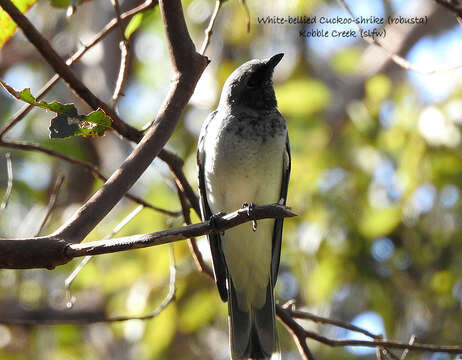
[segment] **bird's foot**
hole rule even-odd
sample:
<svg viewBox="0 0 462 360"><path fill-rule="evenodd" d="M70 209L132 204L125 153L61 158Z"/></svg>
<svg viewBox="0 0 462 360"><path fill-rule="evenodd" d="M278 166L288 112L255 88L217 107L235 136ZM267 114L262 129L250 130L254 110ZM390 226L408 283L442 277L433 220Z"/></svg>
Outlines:
<svg viewBox="0 0 462 360"><path fill-rule="evenodd" d="M255 206L255 204L251 202L252 203L248 203L246 202L244 203L243 203L242 207L247 210L247 216L250 218L252 218L252 212ZM257 221L253 219L252 222L252 229L255 233L257 229Z"/></svg>
<svg viewBox="0 0 462 360"><path fill-rule="evenodd" d="M223 211L216 213L211 215L209 219L208 220L209 224L217 231L218 231L218 219L225 215L225 212L221 212Z"/></svg>

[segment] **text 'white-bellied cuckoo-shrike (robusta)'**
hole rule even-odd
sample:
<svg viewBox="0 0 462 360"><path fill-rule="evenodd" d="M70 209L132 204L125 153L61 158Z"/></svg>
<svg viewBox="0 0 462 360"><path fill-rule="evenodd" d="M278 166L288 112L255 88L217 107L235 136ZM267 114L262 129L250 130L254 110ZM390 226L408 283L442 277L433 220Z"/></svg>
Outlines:
<svg viewBox="0 0 462 360"><path fill-rule="evenodd" d="M273 71L284 55L278 54L265 60L256 59L246 62L234 71L225 82L217 109L210 114L202 126L198 148L199 186L203 221L212 218L214 214L233 211L247 203L251 212L252 203L260 205L275 203L285 204L290 172L290 152L286 121L278 110L272 81ZM279 350L275 317L274 288L278 272L280 258L283 218L258 220L258 228L246 223L220 233L215 232L208 235L210 243L215 279L222 301L228 301L231 358L236 359L266 359L279 357Z"/></svg>

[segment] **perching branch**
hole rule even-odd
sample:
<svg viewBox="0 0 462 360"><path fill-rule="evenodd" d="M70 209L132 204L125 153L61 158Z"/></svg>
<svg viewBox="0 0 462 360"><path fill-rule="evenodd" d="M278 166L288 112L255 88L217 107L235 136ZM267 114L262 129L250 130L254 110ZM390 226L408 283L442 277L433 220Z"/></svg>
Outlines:
<svg viewBox="0 0 462 360"><path fill-rule="evenodd" d="M216 217L213 222L208 221L147 234L143 234L107 240L96 241L80 244L73 244L53 236L37 238L16 239L12 240L6 239L0 239L0 268L20 269L43 268L51 269L57 266L65 264L74 258L83 256L105 254L160 245L208 234L214 231L223 231L249 221L270 218L290 217L295 216L287 207L277 204L257 206L249 213L246 207L225 215Z"/></svg>

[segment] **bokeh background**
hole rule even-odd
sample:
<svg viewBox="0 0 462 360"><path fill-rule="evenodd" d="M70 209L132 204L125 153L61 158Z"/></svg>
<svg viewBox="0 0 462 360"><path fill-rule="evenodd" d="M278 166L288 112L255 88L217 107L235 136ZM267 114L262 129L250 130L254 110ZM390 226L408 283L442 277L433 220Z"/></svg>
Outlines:
<svg viewBox="0 0 462 360"><path fill-rule="evenodd" d="M294 298L299 308L324 316L347 321L391 339L406 341L414 334L419 342L447 345L462 344L462 240L460 191L462 186L462 70L440 71L427 75L395 65L384 51L357 37L300 37L300 30L355 30L354 25L282 24L258 24L258 16L320 16L349 18L337 1L247 1L252 28L247 33L246 14L240 1L232 0L223 3L207 53L210 60L168 148L184 158L187 177L196 188L195 146L202 121L216 107L223 82L238 65L250 59L285 52L285 56L275 71L275 87L279 108L287 119L292 149L292 169L288 203L299 216L285 221L283 249L277 295L281 303ZM197 271L185 241L174 244L177 266L177 298L154 320L84 325L28 326L0 325L0 359L227 359L227 307L221 303L213 282ZM72 285L73 309L67 309L64 282L79 260L53 270L0 270L0 317L46 316L65 311L84 316L142 315L155 309L169 290L169 246L164 246L95 257L84 267ZM56 230L102 183L85 171L42 154L12 150L14 188L8 207L0 213L0 237L34 236L45 211L56 177L66 175L56 210L42 234ZM355 16L427 16L426 24L387 24L383 46L410 61L417 70L430 71L462 65L462 29L453 15L431 0L364 0L347 2ZM123 119L138 129L153 120L168 89L171 71L159 11L157 7L136 18L137 30L130 36L131 52L128 81L117 109ZM115 16L110 0L79 3L74 15L66 19L66 0L38 0L27 15L63 57L68 57ZM8 139L30 141L97 165L109 176L130 152L134 145L111 133L96 139L48 139L48 127L52 114L35 109L6 135ZM17 89L30 88L34 95L53 73L19 31L0 50L0 78ZM84 82L101 98L110 103L120 61L119 34L116 30L86 54L74 68ZM132 191L154 205L173 210L181 209L169 169L156 159ZM187 0L182 2L191 36L199 48L215 3L210 0ZM118 235L152 232L182 224L182 218L174 218L149 210L142 210ZM312 341L308 342L317 359L375 359L375 349L331 348ZM90 235L87 240L102 239L138 205L124 199ZM60 82L44 99L75 103L82 114L91 111ZM0 90L0 125L4 126L22 104ZM362 339L346 330L305 321L302 326L334 338ZM283 359L301 359L291 337L281 325L279 330ZM0 148L0 194L4 194L7 182L5 148ZM433 360L456 359L446 354L410 353L406 359ZM120 3L124 11L142 2L127 0ZM199 240L200 249L209 260L207 242ZM378 25L362 25L364 29L382 28Z"/></svg>

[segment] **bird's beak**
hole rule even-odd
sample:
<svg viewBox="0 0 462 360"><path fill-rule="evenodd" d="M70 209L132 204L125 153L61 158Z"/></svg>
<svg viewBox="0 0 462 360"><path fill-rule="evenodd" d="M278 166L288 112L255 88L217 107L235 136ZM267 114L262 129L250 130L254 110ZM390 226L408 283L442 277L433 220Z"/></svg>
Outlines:
<svg viewBox="0 0 462 360"><path fill-rule="evenodd" d="M284 53L280 53L273 56L267 60L267 66L272 70L274 69L276 65L280 62L284 55Z"/></svg>

